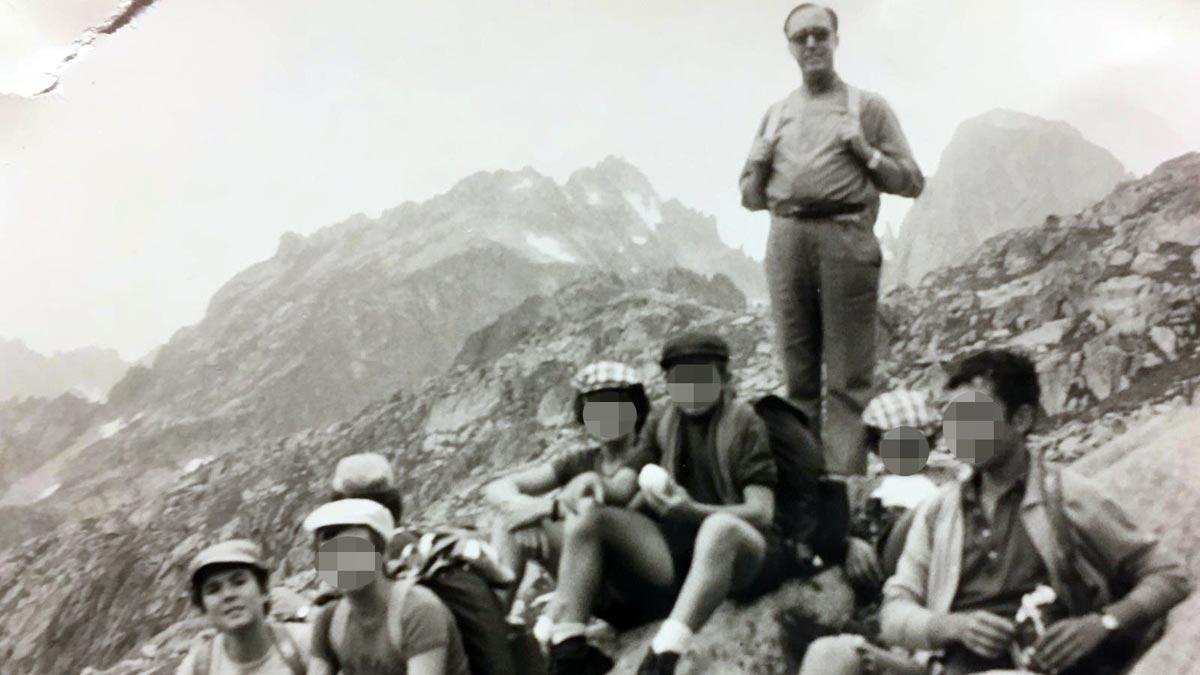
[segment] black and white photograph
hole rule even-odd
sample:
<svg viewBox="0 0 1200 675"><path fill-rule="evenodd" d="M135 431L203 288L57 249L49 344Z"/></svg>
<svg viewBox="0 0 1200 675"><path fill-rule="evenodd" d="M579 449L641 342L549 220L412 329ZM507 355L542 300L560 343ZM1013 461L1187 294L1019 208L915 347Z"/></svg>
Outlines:
<svg viewBox="0 0 1200 675"><path fill-rule="evenodd" d="M1200 164L1200 3L1193 0L704 0L444 0L0 0L0 675L1200 675Z"/></svg>

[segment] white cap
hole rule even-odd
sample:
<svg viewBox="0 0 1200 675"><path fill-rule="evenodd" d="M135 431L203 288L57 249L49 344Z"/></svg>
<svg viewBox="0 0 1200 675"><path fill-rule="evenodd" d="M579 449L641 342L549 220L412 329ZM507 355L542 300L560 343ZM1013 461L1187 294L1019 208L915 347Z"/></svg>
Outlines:
<svg viewBox="0 0 1200 675"><path fill-rule="evenodd" d="M326 503L314 511L304 520L303 526L309 533L314 533L323 528L333 526L364 526L377 533L385 542L390 540L395 529L395 522L390 512L384 507L376 502L365 499L343 499Z"/></svg>

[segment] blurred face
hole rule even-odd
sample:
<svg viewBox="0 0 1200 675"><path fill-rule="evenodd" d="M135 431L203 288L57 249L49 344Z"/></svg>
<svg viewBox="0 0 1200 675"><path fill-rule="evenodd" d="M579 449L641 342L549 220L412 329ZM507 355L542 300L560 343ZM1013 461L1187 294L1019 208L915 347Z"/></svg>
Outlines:
<svg viewBox="0 0 1200 675"><path fill-rule="evenodd" d="M637 409L628 390L620 389L610 389L587 393L583 397L582 416L585 428L590 435L602 441L614 441L634 433L637 421Z"/></svg>
<svg viewBox="0 0 1200 675"><path fill-rule="evenodd" d="M344 528L323 528L318 531L316 566L318 577L324 582L345 592L352 592L367 587L383 570L383 551L378 550L371 536L371 531L364 527L355 526Z"/></svg>
<svg viewBox="0 0 1200 675"><path fill-rule="evenodd" d="M672 365L667 372L667 391L673 403L686 415L697 416L707 413L720 398L723 386L723 380L718 366L712 362L680 362Z"/></svg>
<svg viewBox="0 0 1200 675"><path fill-rule="evenodd" d="M805 75L833 73L833 55L839 41L832 25L832 20L827 11L818 7L808 7L798 11L789 19L785 28L790 52L797 62Z"/></svg>
<svg viewBox="0 0 1200 675"><path fill-rule="evenodd" d="M265 612L265 597L252 571L245 567L236 567L228 569L219 570L200 578L201 601L206 615L214 627L223 632L228 632L251 626L263 621Z"/></svg>
<svg viewBox="0 0 1200 675"><path fill-rule="evenodd" d="M950 449L960 460L972 463L981 472L1003 464L1016 452L1022 451L1021 436L1026 429L1017 429L1006 414L1004 408L995 398L991 386L981 378L977 378L971 383L947 392L948 402L944 414L943 431Z"/></svg>

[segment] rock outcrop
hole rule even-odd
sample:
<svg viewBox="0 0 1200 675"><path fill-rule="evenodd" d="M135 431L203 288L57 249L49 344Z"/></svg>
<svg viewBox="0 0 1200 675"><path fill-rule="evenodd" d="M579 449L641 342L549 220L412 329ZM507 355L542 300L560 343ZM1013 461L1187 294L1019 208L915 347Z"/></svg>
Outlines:
<svg viewBox="0 0 1200 675"><path fill-rule="evenodd" d="M890 247L895 255L883 269L885 287L900 284L916 285L931 271L954 266L991 236L1019 228L1029 227L1054 214L1070 214L1088 206L1108 193L1127 174L1119 162L1107 151L1086 141L1078 131L1063 122L1054 122L1007 110L995 110L961 123L941 157L936 174L929 179L925 191L914 204L900 227L898 238Z"/></svg>

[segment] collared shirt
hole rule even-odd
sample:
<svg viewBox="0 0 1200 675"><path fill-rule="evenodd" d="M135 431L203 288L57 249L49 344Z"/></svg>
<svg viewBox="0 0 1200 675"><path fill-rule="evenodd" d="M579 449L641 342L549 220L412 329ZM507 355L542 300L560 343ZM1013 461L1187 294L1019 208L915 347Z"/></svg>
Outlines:
<svg viewBox="0 0 1200 675"><path fill-rule="evenodd" d="M962 500L964 534L961 575L951 611L985 610L1012 620L1024 595L1032 591L1040 584L1049 584L1048 572L1021 520L1021 504L1025 494L1025 478L1019 480L999 497L991 521L987 520L980 497L980 477L976 475L962 486Z"/></svg>
<svg viewBox="0 0 1200 675"><path fill-rule="evenodd" d="M802 84L768 113L758 131L759 141L768 130L768 120L776 110L784 122L778 126L779 139L773 154L770 177L766 185L767 206L774 212L780 203L786 201L824 201L865 206L862 218L867 224L873 224L878 212L880 190L873 181L865 163L837 136L849 110L847 85L839 79L828 90L813 94ZM895 191L904 194L918 194L924 186L924 180L897 119L887 102L879 94L861 91L860 118L864 136L868 144L889 158L897 161L905 172L905 184Z"/></svg>

